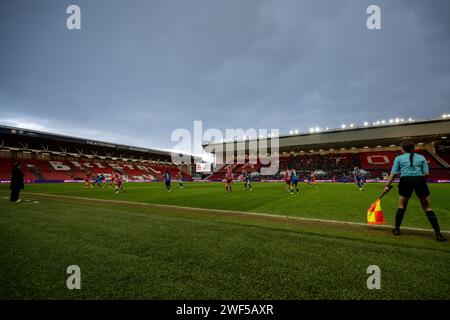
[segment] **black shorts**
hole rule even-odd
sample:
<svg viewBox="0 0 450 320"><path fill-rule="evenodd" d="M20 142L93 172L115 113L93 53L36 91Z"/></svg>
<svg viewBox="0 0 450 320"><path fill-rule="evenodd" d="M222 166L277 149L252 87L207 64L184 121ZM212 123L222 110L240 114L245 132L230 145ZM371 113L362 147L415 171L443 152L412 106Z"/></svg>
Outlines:
<svg viewBox="0 0 450 320"><path fill-rule="evenodd" d="M398 185L399 191L399 195L405 197L410 198L414 190L419 199L430 195L430 193L426 181L426 177L422 176L406 176L400 178L400 181Z"/></svg>
<svg viewBox="0 0 450 320"><path fill-rule="evenodd" d="M166 180L165 183L166 186L170 186L171 185L171 181L170 180Z"/></svg>

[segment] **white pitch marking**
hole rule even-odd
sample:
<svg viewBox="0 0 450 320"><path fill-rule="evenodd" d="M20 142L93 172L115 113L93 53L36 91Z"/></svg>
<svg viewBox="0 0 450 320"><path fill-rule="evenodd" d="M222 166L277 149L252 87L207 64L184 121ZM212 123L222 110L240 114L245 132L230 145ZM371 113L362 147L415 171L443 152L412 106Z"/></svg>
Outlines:
<svg viewBox="0 0 450 320"><path fill-rule="evenodd" d="M308 218L291 216L261 213L240 211L216 209L176 206L177 205L157 204L117 200L99 199L83 197L69 196L40 193L27 192L27 194L34 195L58 198L76 199L81 200L103 202L108 203L129 204L140 205L150 207L155 207L171 209L179 209L197 212L212 212L230 214L238 214L254 216L264 216L274 218L292 220L336 224L358 226L362 226L374 229L392 229L393 225L371 225L364 223L322 219L312 218ZM409 227L402 227L402 230L425 232L433 232L433 229L428 229ZM450 231L441 230L441 233L450 234Z"/></svg>

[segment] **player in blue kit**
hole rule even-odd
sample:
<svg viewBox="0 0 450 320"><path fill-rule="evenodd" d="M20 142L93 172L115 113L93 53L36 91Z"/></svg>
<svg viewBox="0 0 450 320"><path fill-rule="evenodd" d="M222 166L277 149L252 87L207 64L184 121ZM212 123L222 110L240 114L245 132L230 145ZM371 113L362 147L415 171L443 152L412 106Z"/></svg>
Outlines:
<svg viewBox="0 0 450 320"><path fill-rule="evenodd" d="M353 176L354 174L355 183L359 188L360 191L362 191L364 187L365 181L364 182L364 177L361 172L359 168L358 167L354 167Z"/></svg>
<svg viewBox="0 0 450 320"><path fill-rule="evenodd" d="M103 174L99 174L95 179L93 185L97 185L98 187L103 188L103 183L105 180L105 178Z"/></svg>
<svg viewBox="0 0 450 320"><path fill-rule="evenodd" d="M297 195L299 193L298 184L298 176L295 170L293 169L291 172L291 194L294 194L294 187L295 185Z"/></svg>
<svg viewBox="0 0 450 320"><path fill-rule="evenodd" d="M242 173L244 184L244 188L246 191L247 187L248 186L249 186L249 190L252 191L252 186L251 181L252 183L252 178L251 173L250 173L245 170L243 170Z"/></svg>
<svg viewBox="0 0 450 320"><path fill-rule="evenodd" d="M166 170L163 175L163 177L165 184L166 187L168 192L169 192L173 191L171 189L171 176L169 172L169 171Z"/></svg>

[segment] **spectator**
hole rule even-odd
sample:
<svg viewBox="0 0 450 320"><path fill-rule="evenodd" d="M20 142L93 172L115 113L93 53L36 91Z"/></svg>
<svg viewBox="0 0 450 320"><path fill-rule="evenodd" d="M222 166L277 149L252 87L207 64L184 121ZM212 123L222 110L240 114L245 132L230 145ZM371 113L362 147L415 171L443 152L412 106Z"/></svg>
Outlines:
<svg viewBox="0 0 450 320"><path fill-rule="evenodd" d="M14 162L12 172L11 182L10 186L11 192L10 201L13 202L20 202L19 196L20 190L24 188L24 176L21 170L20 169L20 165L18 162Z"/></svg>

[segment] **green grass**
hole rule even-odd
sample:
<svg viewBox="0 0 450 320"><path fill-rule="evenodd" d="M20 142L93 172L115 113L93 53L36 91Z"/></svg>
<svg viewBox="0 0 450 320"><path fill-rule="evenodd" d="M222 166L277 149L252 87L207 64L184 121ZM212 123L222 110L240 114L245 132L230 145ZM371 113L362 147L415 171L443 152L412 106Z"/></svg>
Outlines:
<svg viewBox="0 0 450 320"><path fill-rule="evenodd" d="M22 203L9 203L6 192L0 192L0 299L266 299L450 299L450 243L437 243L431 235L406 232L400 237L393 237L389 231L360 227L301 222L285 219L189 211L180 209L46 197L24 193ZM110 189L84 190L81 185L27 185L25 191L150 203L156 203L203 208L223 209L360 222L365 222L365 211L380 191L383 185L368 185L367 190L359 193L352 184L322 184L317 191L303 189L300 195L289 195L284 193L282 184L256 184L253 192L244 192L241 185L235 184L233 193L225 194L223 184L190 183L182 191L175 187L173 193L167 193L161 183L147 184L127 184L127 194L113 194ZM443 229L449 230L449 185L430 185L433 203ZM66 289L66 267L73 264L81 266L82 290ZM428 222L414 200L405 219L405 225L428 228ZM374 264L381 267L381 290L368 290L366 268ZM392 222L397 197L394 192L382 200L388 224Z"/></svg>
<svg viewBox="0 0 450 320"><path fill-rule="evenodd" d="M312 218L328 219L366 223L366 210L383 190L383 184L367 184L365 190L360 192L354 184L320 184L318 190L309 190L305 183L300 186L301 194L290 195L284 192L284 184L278 183L256 183L252 192L243 190L243 183L234 183L232 193L225 193L223 183L187 183L183 190L178 189L177 184L173 183L173 192L168 193L162 183L131 183L126 185L128 192L123 194L115 194L107 187L103 189L84 189L81 184L36 184L27 186L26 191L103 199L115 199L138 202L174 205L190 207L232 210L285 215ZM432 205L438 217L443 230L450 230L450 203L449 199L450 189L450 184L429 184L432 195ZM430 228L429 222L421 209L418 201L414 196L410 203L403 225L411 227ZM389 195L383 198L382 205L387 223L393 225L398 199L396 186ZM0 190L6 189L6 186L0 186Z"/></svg>

